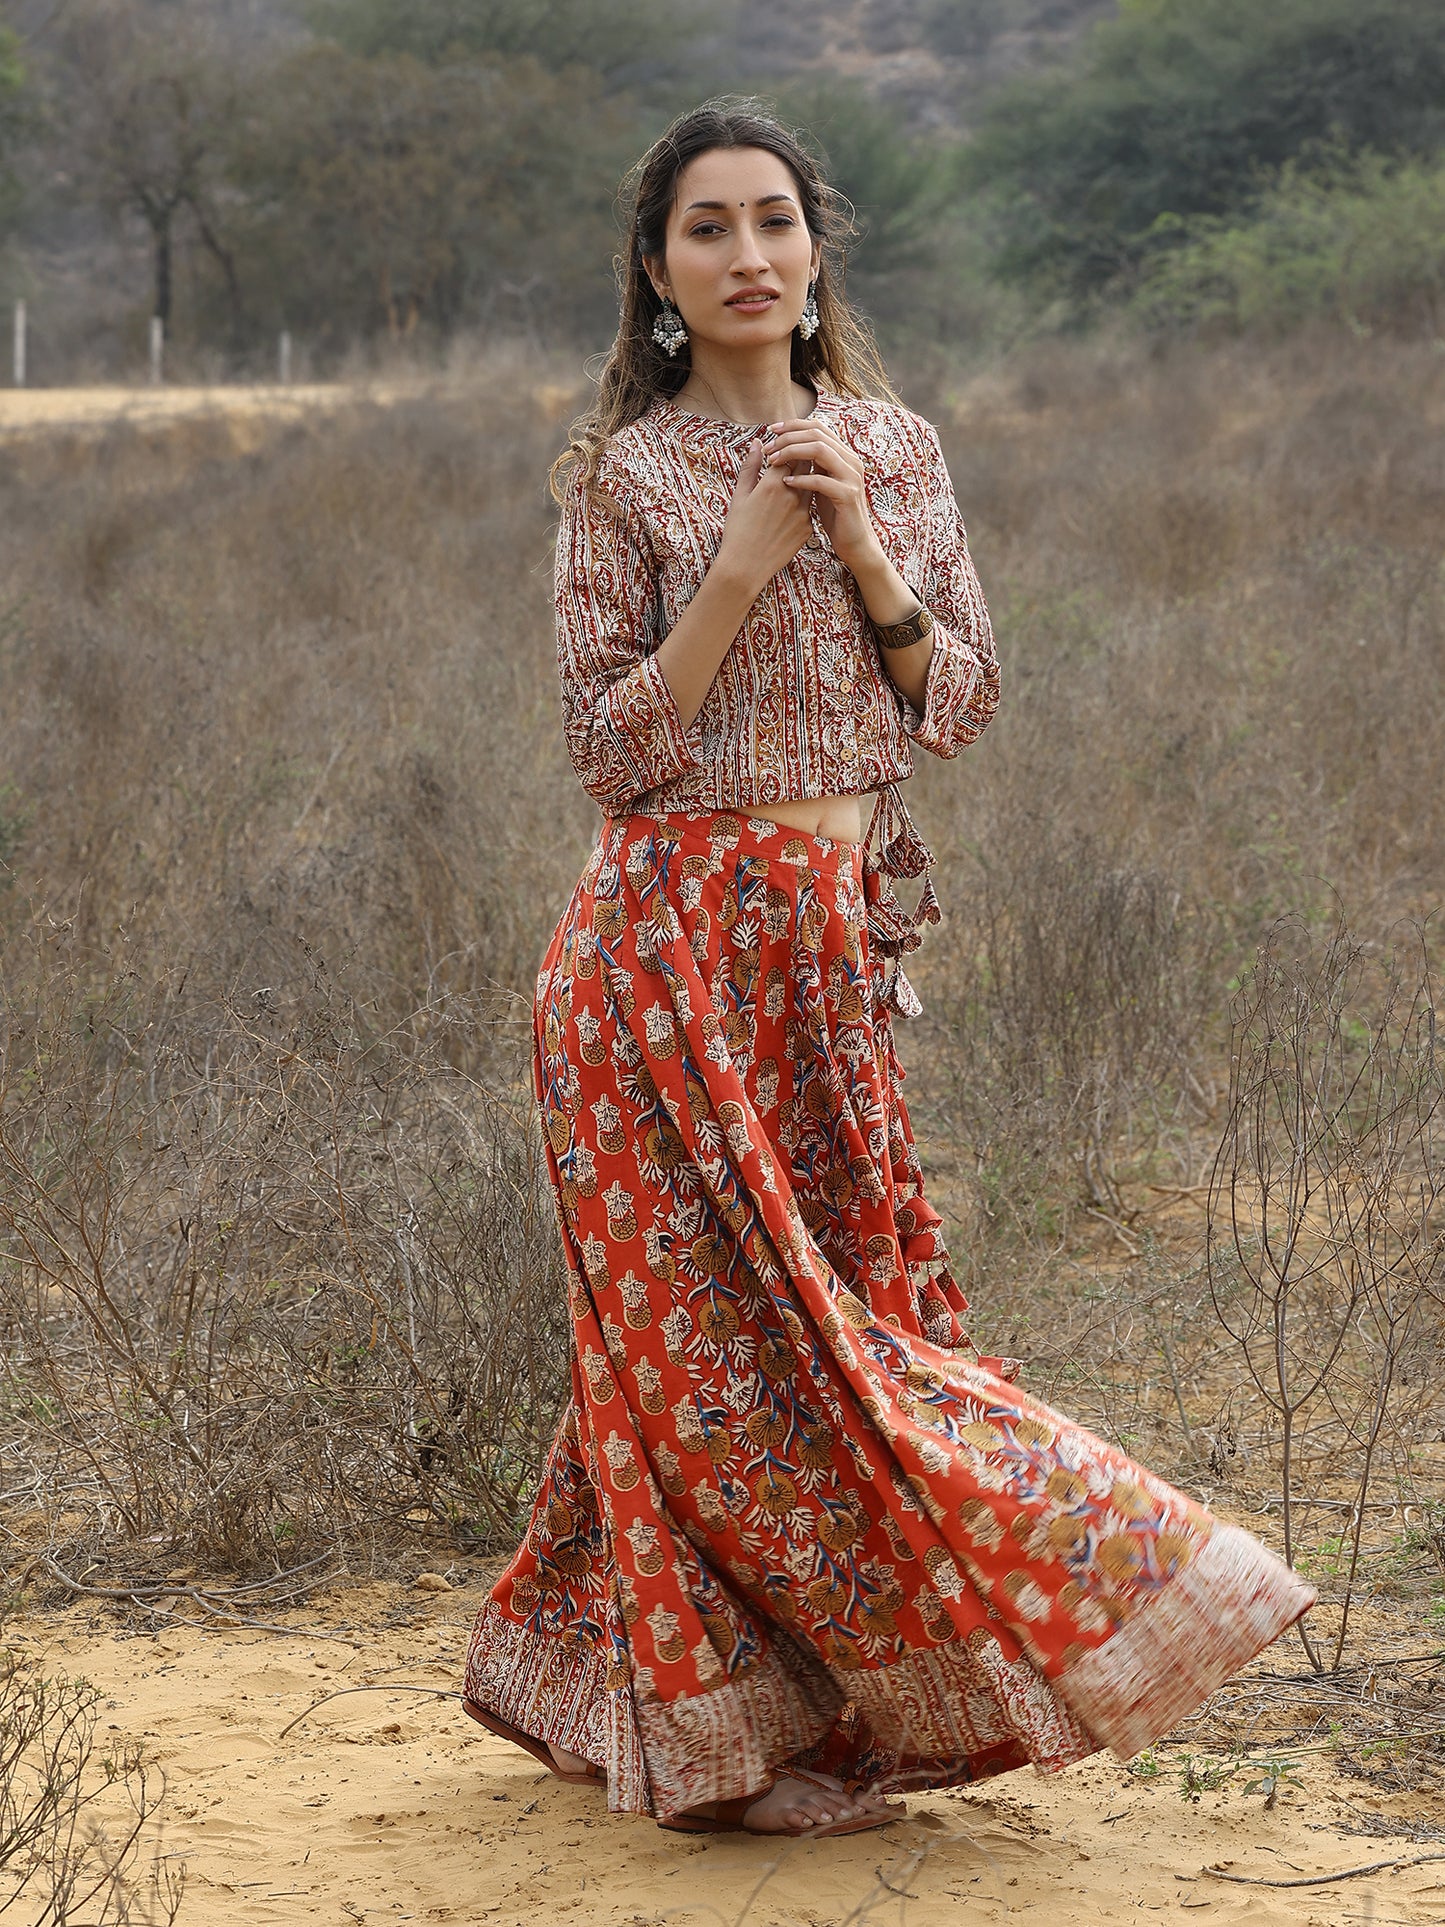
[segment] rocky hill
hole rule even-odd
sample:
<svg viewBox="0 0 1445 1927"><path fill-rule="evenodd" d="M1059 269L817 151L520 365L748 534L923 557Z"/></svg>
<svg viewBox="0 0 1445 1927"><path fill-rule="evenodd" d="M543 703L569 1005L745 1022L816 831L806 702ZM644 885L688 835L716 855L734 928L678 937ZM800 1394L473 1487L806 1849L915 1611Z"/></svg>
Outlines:
<svg viewBox="0 0 1445 1927"><path fill-rule="evenodd" d="M978 100L1014 74L1064 57L1087 27L1115 12L1114 0L782 0L739 0L739 46L764 70L782 79L839 73L939 126L965 127Z"/></svg>

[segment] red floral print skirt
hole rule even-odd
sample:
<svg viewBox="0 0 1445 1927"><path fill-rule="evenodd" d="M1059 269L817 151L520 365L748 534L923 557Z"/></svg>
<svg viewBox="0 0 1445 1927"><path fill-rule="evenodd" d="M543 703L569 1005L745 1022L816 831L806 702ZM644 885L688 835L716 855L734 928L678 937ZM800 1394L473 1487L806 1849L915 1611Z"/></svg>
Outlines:
<svg viewBox="0 0 1445 1927"><path fill-rule="evenodd" d="M609 821L542 963L536 1003L536 1085L570 1274L573 1386L521 1549L478 1617L469 1650L465 1695L525 1731L605 1768L612 1808L661 1816L754 1791L790 1761L887 1788L955 1785L1030 1762L1054 1770L1108 1745L1125 1758L1166 1731L1310 1606L1313 1594L1260 1544L1032 1397L966 1344L937 1214L927 1202L902 1096L882 961L867 928L873 885L858 850L733 814L682 814Z"/></svg>

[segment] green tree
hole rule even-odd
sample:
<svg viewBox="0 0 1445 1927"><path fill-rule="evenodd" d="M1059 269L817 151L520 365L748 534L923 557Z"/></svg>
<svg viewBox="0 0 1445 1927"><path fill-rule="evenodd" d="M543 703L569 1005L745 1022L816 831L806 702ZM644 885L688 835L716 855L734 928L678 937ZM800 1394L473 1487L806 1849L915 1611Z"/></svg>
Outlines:
<svg viewBox="0 0 1445 1927"><path fill-rule="evenodd" d="M18 184L14 171L14 163L28 127L23 71L18 42L12 33L0 25L0 235L14 218L19 196Z"/></svg>
<svg viewBox="0 0 1445 1927"><path fill-rule="evenodd" d="M1397 154L1428 154L1445 143L1445 7L1433 0L1224 0L1121 0L1120 16L1093 29L1072 68L1020 82L993 100L967 156L966 181L991 191L1001 219L1000 272L1044 290L1083 300L1136 265L1150 249L1160 216L1221 215L1246 205L1285 162L1327 142Z"/></svg>
<svg viewBox="0 0 1445 1927"><path fill-rule="evenodd" d="M1304 169L1291 161L1246 214L1230 219L1207 215L1172 224L1171 245L1148 260L1133 307L1147 325L1279 333L1316 317L1339 320L1358 330L1381 330L1438 338L1445 325L1445 160L1399 163L1368 155Z"/></svg>
<svg viewBox="0 0 1445 1927"><path fill-rule="evenodd" d="M76 196L121 221L140 220L149 235L153 275L152 313L169 329L172 317L175 249L179 227L187 220L219 269L228 293L233 332L241 327L241 289L225 226L225 177L244 85L235 57L210 20L178 8L148 5L142 0L89 0L60 16L57 97L52 107L52 135Z"/></svg>
<svg viewBox="0 0 1445 1927"><path fill-rule="evenodd" d="M921 23L924 42L940 54L979 59L987 54L995 38L1009 22L1009 0L928 0Z"/></svg>
<svg viewBox="0 0 1445 1927"><path fill-rule="evenodd" d="M424 326L444 333L464 322L495 321L546 328L606 299L612 236L610 207L618 155L627 145L597 77L579 68L555 75L529 59L457 59L432 67L405 53L364 58L323 43L303 49L284 63L258 93L233 178L249 209L243 256L247 281L273 321L299 326L334 344L380 332L402 338Z"/></svg>
<svg viewBox="0 0 1445 1927"><path fill-rule="evenodd" d="M875 283L931 255L949 186L940 141L913 137L893 106L874 98L855 82L833 81L790 87L782 97L781 106L825 152L829 177L854 206L859 234L855 262L861 278Z"/></svg>
<svg viewBox="0 0 1445 1927"><path fill-rule="evenodd" d="M704 15L699 0L311 0L305 11L312 27L349 51L366 57L403 52L432 65L462 55L529 57L552 69L581 65L612 79L654 65L697 35Z"/></svg>

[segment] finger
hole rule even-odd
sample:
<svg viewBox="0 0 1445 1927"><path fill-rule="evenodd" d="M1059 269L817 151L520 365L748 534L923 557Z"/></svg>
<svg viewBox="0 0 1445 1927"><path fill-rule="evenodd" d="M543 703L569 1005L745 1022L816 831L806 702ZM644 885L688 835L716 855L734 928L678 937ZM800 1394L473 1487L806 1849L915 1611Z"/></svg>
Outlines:
<svg viewBox="0 0 1445 1927"><path fill-rule="evenodd" d="M859 501L856 481L835 477L819 472L783 476L784 485L791 490L801 491L806 490L827 496L835 501Z"/></svg>
<svg viewBox="0 0 1445 1927"><path fill-rule="evenodd" d="M749 444L739 471L739 485L746 483L750 487L756 486L762 471L766 453L763 442L759 439L755 439Z"/></svg>
<svg viewBox="0 0 1445 1927"><path fill-rule="evenodd" d="M850 451L810 438L809 440L774 448L767 457L768 466L787 466L809 462L833 472L851 476L860 483L863 478L862 471Z"/></svg>
<svg viewBox="0 0 1445 1927"><path fill-rule="evenodd" d="M848 443L824 425L813 421L805 421L800 423L790 424L779 430L769 431L774 446L791 445L800 440L820 442L837 450L843 455L857 459L856 453Z"/></svg>
<svg viewBox="0 0 1445 1927"><path fill-rule="evenodd" d="M757 485L757 491L778 501L787 500L786 484L790 478L786 470L764 468Z"/></svg>
<svg viewBox="0 0 1445 1927"><path fill-rule="evenodd" d="M835 434L830 428L815 415L792 418L766 425L767 431L775 435L798 430L814 433Z"/></svg>
<svg viewBox="0 0 1445 1927"><path fill-rule="evenodd" d="M856 458L855 453L848 444L825 429L811 424L805 424L799 427L773 435L770 444L773 449L792 448L802 444L815 444L828 447L843 455Z"/></svg>

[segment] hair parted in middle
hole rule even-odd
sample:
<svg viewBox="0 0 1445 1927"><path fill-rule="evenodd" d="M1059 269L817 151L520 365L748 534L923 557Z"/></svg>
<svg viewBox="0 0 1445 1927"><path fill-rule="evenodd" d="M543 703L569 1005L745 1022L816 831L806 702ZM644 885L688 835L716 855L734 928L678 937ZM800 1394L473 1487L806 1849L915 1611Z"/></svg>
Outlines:
<svg viewBox="0 0 1445 1927"><path fill-rule="evenodd" d="M653 340L653 327L662 305L648 274L645 261L662 257L680 175L697 156L719 150L756 147L785 162L797 182L805 225L821 249L815 288L819 326L809 341L794 330L790 373L796 382L846 395L896 400L868 325L849 305L844 290L845 247L855 232L850 204L825 178L821 163L798 134L785 127L760 99L723 95L679 116L636 164L622 184L628 231L625 252L616 258L620 301L619 330L601 371L593 404L571 426L569 444L552 468L552 491L560 500L573 478L589 484L608 438L645 413L655 401L675 395L689 378L690 358L686 347L673 359Z"/></svg>

